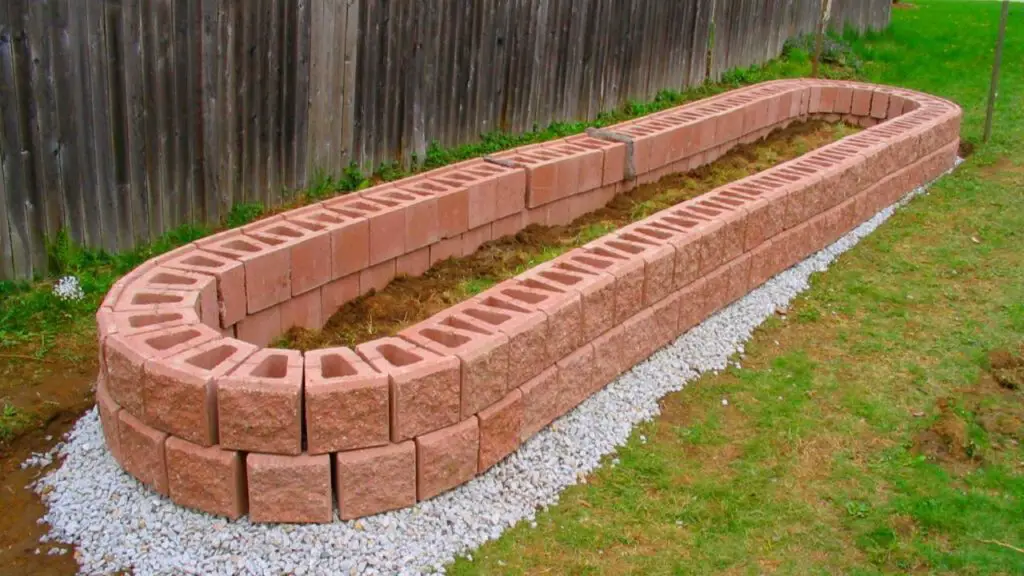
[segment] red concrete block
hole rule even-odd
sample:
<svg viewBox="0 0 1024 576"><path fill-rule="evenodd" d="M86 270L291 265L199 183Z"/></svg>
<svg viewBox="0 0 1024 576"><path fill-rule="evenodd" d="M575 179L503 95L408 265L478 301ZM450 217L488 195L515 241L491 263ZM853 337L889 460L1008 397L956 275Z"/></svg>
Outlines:
<svg viewBox="0 0 1024 576"><path fill-rule="evenodd" d="M321 309L322 317L325 323L346 303L359 297L360 293L359 278L359 274L350 274L350 275L340 278L325 285L321 291Z"/></svg>
<svg viewBox="0 0 1024 576"><path fill-rule="evenodd" d="M819 111L825 113L831 113L835 112L835 107L840 87L832 85L826 85L821 88L821 93L819 107Z"/></svg>
<svg viewBox="0 0 1024 576"><path fill-rule="evenodd" d="M880 91L875 91L872 96L870 108L870 114L872 118L883 120L888 116L889 96L887 93Z"/></svg>
<svg viewBox="0 0 1024 576"><path fill-rule="evenodd" d="M393 199L383 197L378 193L393 189L389 185L364 191L358 195L348 195L324 204L331 210L351 218L365 218L368 223L369 245L369 265L373 266L400 256L406 252L406 203Z"/></svg>
<svg viewBox="0 0 1024 576"><path fill-rule="evenodd" d="M677 333L682 334L696 326L706 319L705 312L707 308L706 299L706 280L701 279L679 291L679 315L677 327Z"/></svg>
<svg viewBox="0 0 1024 576"><path fill-rule="evenodd" d="M613 185L600 188L577 194L569 198L569 217L573 221L584 215L595 212L606 206L616 196L616 189Z"/></svg>
<svg viewBox="0 0 1024 576"><path fill-rule="evenodd" d="M127 286L124 290L119 301L111 308L116 312L125 312L160 313L174 310L183 312L195 318L197 323L202 316L202 309L201 294L197 292L158 290L149 290L133 286Z"/></svg>
<svg viewBox="0 0 1024 576"><path fill-rule="evenodd" d="M143 388L145 363L149 360L167 358L221 336L218 332L202 324L188 325L128 336L114 334L106 338L104 345L104 352L107 369L106 378L107 389L114 401L123 408L134 415L141 417L145 414Z"/></svg>
<svg viewBox="0 0 1024 576"><path fill-rule="evenodd" d="M290 298L292 294L291 283L291 252L287 250L280 250L255 238L243 236L240 232L232 236L218 236L197 242L200 247L215 254L242 262L245 270L245 277L247 312L251 314L263 310Z"/></svg>
<svg viewBox="0 0 1024 576"><path fill-rule="evenodd" d="M217 391L218 424L220 445L226 449L283 454L299 454L302 450L302 410L303 359L300 352L291 350L263 349L254 354L227 376L218 380Z"/></svg>
<svg viewBox="0 0 1024 576"><path fill-rule="evenodd" d="M412 192L418 195L425 194L431 194L436 198L437 206L437 229L439 239L456 238L469 229L469 214L468 189L460 183L448 183L444 180L437 179L436 175L428 178L414 178L401 181L396 184L400 189Z"/></svg>
<svg viewBox="0 0 1024 576"><path fill-rule="evenodd" d="M564 146L554 146L558 150L576 157L578 166L577 189L573 194L578 194L599 188L603 185L603 175L604 153L600 148L567 141Z"/></svg>
<svg viewBox="0 0 1024 576"><path fill-rule="evenodd" d="M732 303L741 298L748 292L750 280L751 257L750 254L745 254L726 265L726 273L728 277L728 303Z"/></svg>
<svg viewBox="0 0 1024 576"><path fill-rule="evenodd" d="M419 249L401 256L396 259L396 276L402 276L416 277L423 275L430 267L430 246L425 246Z"/></svg>
<svg viewBox="0 0 1024 576"><path fill-rule="evenodd" d="M644 306L650 306L666 297L674 288L674 270L676 255L674 247L669 241L672 236L665 231L637 224L628 227L615 234L613 238L604 242L603 246L629 257L634 258L638 256L645 260Z"/></svg>
<svg viewBox="0 0 1024 576"><path fill-rule="evenodd" d="M604 383L595 381L593 368L595 362L593 345L587 343L574 352L564 357L557 363L558 373L558 409L559 415L565 414L598 390Z"/></svg>
<svg viewBox="0 0 1024 576"><path fill-rule="evenodd" d="M332 497L330 457L326 454L320 455L303 454L292 456L272 454L249 454L246 459L249 507L249 520L255 523L326 523L332 520Z"/></svg>
<svg viewBox="0 0 1024 576"><path fill-rule="evenodd" d="M501 399L508 390L509 348L509 337L491 329L485 324L463 314L452 314L446 311L428 320L402 331L400 336L419 346L442 356L455 356L460 360L461 369L460 420L465 419Z"/></svg>
<svg viewBox="0 0 1024 576"><path fill-rule="evenodd" d="M316 454L352 450L388 444L390 437L389 406L389 377L376 371L349 348L332 348L307 352L305 356L305 380L304 397L307 453Z"/></svg>
<svg viewBox="0 0 1024 576"><path fill-rule="evenodd" d="M106 389L106 382L101 378L97 383L96 392L96 404L99 414L105 442L114 459L120 463L124 459L120 447L119 418L120 408L112 399Z"/></svg>
<svg viewBox="0 0 1024 576"><path fill-rule="evenodd" d="M569 196L578 190L579 167L576 158L547 150L540 145L535 147L526 147L495 155L496 158L512 162L526 171L526 208L535 208L561 198Z"/></svg>
<svg viewBox="0 0 1024 576"><path fill-rule="evenodd" d="M595 274L605 273L615 278L615 296L614 325L620 324L623 320L638 311L643 305L644 273L644 262L638 258L623 258L621 254L609 255L613 253L606 249L589 250L585 246L582 252L578 250L570 252L567 256L567 263L582 270L589 271Z"/></svg>
<svg viewBox="0 0 1024 576"><path fill-rule="evenodd" d="M615 327L596 338L591 342L594 349L593 379L596 388L602 387L613 381L620 374L633 366L628 362L632 359L628 352L629 348L627 334L624 327L620 325Z"/></svg>
<svg viewBox="0 0 1024 576"><path fill-rule="evenodd" d="M552 366L525 383L519 388L522 394L523 408L523 420L520 441L524 442L549 424L561 414L559 410L560 404L558 369Z"/></svg>
<svg viewBox="0 0 1024 576"><path fill-rule="evenodd" d="M468 217L467 224L469 230L490 224L497 219L498 185L498 178L485 176L464 165L460 167L456 165L433 180L454 187L461 186L467 189Z"/></svg>
<svg viewBox="0 0 1024 576"><path fill-rule="evenodd" d="M477 251L483 244L493 239L493 230L491 224L486 224L470 230L464 233L462 237L462 255L470 255Z"/></svg>
<svg viewBox="0 0 1024 576"><path fill-rule="evenodd" d="M291 296L299 295L319 287L332 279L331 237L322 226L318 231L282 220L278 220L266 224L258 223L242 229L247 236L256 238L278 250L286 250L290 251L291 279Z"/></svg>
<svg viewBox="0 0 1024 576"><path fill-rule="evenodd" d="M854 89L848 86L844 86L840 85L837 90L837 94L833 110L835 113L844 114L849 114L852 109L852 104Z"/></svg>
<svg viewBox="0 0 1024 576"><path fill-rule="evenodd" d="M221 327L217 295L217 283L214 277L185 271L172 269L164 266L159 266L150 269L128 287L124 295L132 294L139 290L167 292L181 292L187 294L196 294L199 304L197 311L202 322L210 327L217 328ZM122 310L121 306L114 309Z"/></svg>
<svg viewBox="0 0 1024 576"><path fill-rule="evenodd" d="M658 348L657 329L657 321L651 308L647 308L625 321L622 325L625 335L625 342L626 346L622 354L627 369L631 367L650 356Z"/></svg>
<svg viewBox="0 0 1024 576"><path fill-rule="evenodd" d="M428 192L409 192L396 189L381 193L377 196L405 203L405 220L406 224L405 233L406 238L404 250L408 253L426 247L440 239L438 207L437 197L433 194Z"/></svg>
<svg viewBox="0 0 1024 576"><path fill-rule="evenodd" d="M566 138L565 141L573 145L594 150L600 150L602 154L600 186L608 186L622 181L625 176L625 165L626 147L625 143L607 141L587 135L578 135ZM580 182L587 182L587 186L591 186L593 174L586 174ZM589 164L587 169L592 172L596 167L596 163ZM588 190L592 188L581 187L581 189Z"/></svg>
<svg viewBox="0 0 1024 576"><path fill-rule="evenodd" d="M432 266L438 262L452 258L459 258L463 256L463 240L461 236L445 239L438 242L430 246L430 265Z"/></svg>
<svg viewBox="0 0 1024 576"><path fill-rule="evenodd" d="M322 313L322 290L318 288L296 296L280 305L281 323L281 331L286 331L294 327L298 327L309 330L318 330L325 324L326 320Z"/></svg>
<svg viewBox="0 0 1024 576"><path fill-rule="evenodd" d="M523 422L523 401L521 389L513 389L504 398L481 411L478 415L480 444L477 473L482 473L516 450L519 446Z"/></svg>
<svg viewBox="0 0 1024 576"><path fill-rule="evenodd" d="M746 211L746 226L744 240L744 251L749 251L781 232L785 228L787 204L787 197L791 188L784 186L772 187L749 181L741 181L728 187L721 195L722 199L729 198L744 201L742 208Z"/></svg>
<svg viewBox="0 0 1024 576"><path fill-rule="evenodd" d="M144 405L144 419L150 425L160 430L202 446L210 446L218 442L216 395L216 382L242 363L258 349L254 346L238 340L219 338L165 359L155 359L146 361L142 386Z"/></svg>
<svg viewBox="0 0 1024 576"><path fill-rule="evenodd" d="M118 415L119 448L121 453L120 464L128 473L144 484L162 495L168 495L168 484L164 445L168 435L148 426L125 410L119 410Z"/></svg>
<svg viewBox="0 0 1024 576"><path fill-rule="evenodd" d="M514 236L526 226L526 215L525 211L521 211L497 220L492 224L492 237L496 240L501 238Z"/></svg>
<svg viewBox="0 0 1024 576"><path fill-rule="evenodd" d="M316 231L320 231L328 235L330 239L330 279L334 280L351 275L369 266L369 221L353 212L348 215L330 210L323 203L284 213L284 217L291 223Z"/></svg>
<svg viewBox="0 0 1024 576"><path fill-rule="evenodd" d="M394 279L397 273L397 261L393 259L369 267L361 271L359 275L359 287L360 295L364 295L371 291L381 291Z"/></svg>
<svg viewBox="0 0 1024 576"><path fill-rule="evenodd" d="M166 458L169 492L172 501L179 505L226 517L234 520L245 514L248 509L244 462L239 452L224 450L218 447L204 447L170 436L166 442Z"/></svg>
<svg viewBox="0 0 1024 576"><path fill-rule="evenodd" d="M248 316L236 325L236 334L239 339L260 347L267 347L283 333L281 304L269 308Z"/></svg>
<svg viewBox="0 0 1024 576"><path fill-rule="evenodd" d="M341 452L336 455L335 470L339 516L343 521L411 506L416 503L416 442L411 441L360 450Z"/></svg>
<svg viewBox="0 0 1024 576"><path fill-rule="evenodd" d="M854 90L851 108L851 114L858 117L865 117L870 114L873 91L867 88L857 88Z"/></svg>
<svg viewBox="0 0 1024 576"><path fill-rule="evenodd" d="M582 311L581 296L575 291L568 291L541 280L528 272L517 277L511 282L505 282L493 289L509 300L513 304L529 310L537 310L546 314L548 321L547 353L548 363L553 363L570 353L581 345L582 325Z"/></svg>
<svg viewBox="0 0 1024 576"><path fill-rule="evenodd" d="M390 411L391 437L392 442L399 442L458 422L460 402L460 360L453 356L442 356L398 338L383 338L362 344L355 349L373 368L389 377L391 397Z"/></svg>
<svg viewBox="0 0 1024 576"><path fill-rule="evenodd" d="M678 329L681 301L681 292L676 291L670 294L660 301L656 303L651 307L655 320L655 339L657 344L656 348L660 348L672 341L681 333Z"/></svg>
<svg viewBox="0 0 1024 576"><path fill-rule="evenodd" d="M711 270L722 262L732 259L743 253L746 234L746 212L742 208L723 202L721 198L717 200L696 198L679 205L669 212L673 217L706 222L706 234L702 229L702 236L707 235L706 241L701 244L701 267L703 271ZM721 222L720 229L715 222Z"/></svg>
<svg viewBox="0 0 1024 576"><path fill-rule="evenodd" d="M525 207L527 178L526 171L521 168L516 168L490 162L486 160L472 160L456 164L453 168L466 171L473 175L480 177L485 181L495 181L495 198L494 221L523 211ZM471 217L470 228L475 227ZM481 219L480 224L484 223Z"/></svg>
<svg viewBox="0 0 1024 576"><path fill-rule="evenodd" d="M459 423L416 438L417 466L417 499L421 501L428 499L466 482L476 475L479 453L479 430L477 418L474 416Z"/></svg>
<svg viewBox="0 0 1024 576"><path fill-rule="evenodd" d="M565 291L574 291L580 294L582 321L581 342L588 342L610 329L614 325L615 307L615 277L610 274L575 265L566 256L533 268L530 272L539 280Z"/></svg>
<svg viewBox="0 0 1024 576"><path fill-rule="evenodd" d="M502 333L509 338L509 348L508 389L517 386L537 375L549 365L547 352L548 326L547 315L540 311L530 309L518 305L492 289L451 309L452 313L463 314L482 323L490 330Z"/></svg>
<svg viewBox="0 0 1024 576"><path fill-rule="evenodd" d="M246 315L246 301L244 265L238 261L223 257L208 251L196 250L163 262L167 268L212 276L216 279L217 300L221 327L232 326Z"/></svg>

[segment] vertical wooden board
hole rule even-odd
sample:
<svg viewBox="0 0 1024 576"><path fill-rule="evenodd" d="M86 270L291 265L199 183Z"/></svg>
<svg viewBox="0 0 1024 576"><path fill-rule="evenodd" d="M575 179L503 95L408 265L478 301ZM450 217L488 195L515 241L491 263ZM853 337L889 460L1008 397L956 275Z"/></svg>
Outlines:
<svg viewBox="0 0 1024 576"><path fill-rule="evenodd" d="M187 127L183 130L185 137L185 164L188 170L186 181L192 200L192 217L195 222L204 223L209 222L202 170L202 119L201 114L202 100L201 79L202 81L200 55L198 47L201 40L202 25L201 0L187 0L188 18L185 39L186 45L184 56L187 63L185 93L185 99L187 118Z"/></svg>
<svg viewBox="0 0 1024 576"><path fill-rule="evenodd" d="M329 31L333 28L333 3L328 0L311 0L311 10L310 32L309 97L310 117L319 119L308 127L309 170L313 172L324 169L324 149L331 145L325 126L330 124L330 118L327 114L328 106L329 84L326 80L331 68L330 61L331 48L333 44Z"/></svg>
<svg viewBox="0 0 1024 576"><path fill-rule="evenodd" d="M8 198L6 188L6 175L2 161L4 150L3 138L0 138L0 280L16 280L16 276L11 241L9 222Z"/></svg>
<svg viewBox="0 0 1024 576"><path fill-rule="evenodd" d="M166 228L165 206L168 200L164 198L164 186L161 174L160 119L157 103L161 98L159 93L162 84L158 76L159 48L156 32L156 0L142 0L138 16L141 33L141 67L143 88L141 92L141 111L144 124L144 138L143 142L144 160L143 172L147 178L150 202L149 219L151 236L155 236L163 232Z"/></svg>
<svg viewBox="0 0 1024 576"><path fill-rule="evenodd" d="M239 95L238 110L238 132L241 139L239 162L241 196L244 202L260 202L260 198L254 191L256 187L253 181L255 149L255 136L253 132L253 119L256 114L256 89L254 62L258 62L259 58L254 54L256 47L255 37L258 21L258 0L254 0L250 5L239 6L239 34L241 42L238 53L238 68L239 72L237 90Z"/></svg>
<svg viewBox="0 0 1024 576"><path fill-rule="evenodd" d="M91 247L106 247L101 213L102 199L100 191L104 184L104 180L97 163L94 138L96 130L93 113L94 92L92 78L94 72L92 63L96 50L87 11L80 7L71 14L71 21L75 28L75 45L74 52L77 57L77 98L75 105L80 129L79 138L75 144L80 153L80 166L85 176L83 195L85 220L88 227L87 245Z"/></svg>
<svg viewBox="0 0 1024 576"><path fill-rule="evenodd" d="M80 161L82 151L77 145L80 139L81 130L76 105L80 97L79 90L76 28L70 24L68 0L54 0L52 31L55 40L53 60L60 141L57 160L60 168L61 186L65 208L65 225L71 239L81 245L87 244L88 226L85 219L84 196L85 181Z"/></svg>
<svg viewBox="0 0 1024 576"><path fill-rule="evenodd" d="M218 92L223 77L224 39L221 33L222 2L209 0L203 2L200 8L201 28L198 41L199 51L198 57L200 74L198 102L201 127L201 143L198 160L201 166L201 172L205 218L208 223L214 224L218 222L221 216L221 201L220 196L222 189L218 171L221 157L221 135L225 128L222 94Z"/></svg>
<svg viewBox="0 0 1024 576"><path fill-rule="evenodd" d="M173 67L173 29L172 0L154 0L152 15L153 22L154 48L152 60L155 96L152 111L155 117L156 160L160 191L163 226L157 232L162 233L182 224L182 212L180 207L185 200L181 195L181 189L176 187L174 171L175 161L173 132L174 128Z"/></svg>
<svg viewBox="0 0 1024 576"><path fill-rule="evenodd" d="M142 50L140 10L140 0L125 0L120 25L121 51L123 55L122 72L124 107L123 113L124 127L124 145L128 175L128 202L130 206L134 242L150 240L153 236L150 221L151 202L148 179L146 175L145 142L145 113L143 107L144 92L142 68Z"/></svg>
<svg viewBox="0 0 1024 576"><path fill-rule="evenodd" d="M31 3L28 8L26 29L30 54L30 81L35 112L35 128L32 135L33 147L36 151L33 168L36 174L35 203L41 210L44 237L54 238L64 222L63 191L61 187L58 160L60 142L55 91L55 83L52 62L53 55L52 18L52 5L48 3Z"/></svg>
<svg viewBox="0 0 1024 576"><path fill-rule="evenodd" d="M474 140L491 130L491 121L488 104L493 98L493 80L495 73L493 52L496 35L493 29L494 7L494 0L483 0L476 3L472 38L474 45L473 53L474 63L468 88L471 123L468 137Z"/></svg>
<svg viewBox="0 0 1024 576"><path fill-rule="evenodd" d="M294 12L297 6L290 2L281 2L279 9L280 37L279 52L279 82L282 86L279 101L277 152L280 187L284 189L294 188L293 177L294 168L292 162L294 156L292 149L294 138L295 79L294 72L297 64L295 49L295 17Z"/></svg>
<svg viewBox="0 0 1024 576"><path fill-rule="evenodd" d="M116 235L117 245L120 250L131 248L135 243L130 172L130 162L127 142L128 124L124 70L126 57L122 35L124 16L122 2L105 2L101 7L101 17L104 31L103 46L105 70L104 92L106 96L103 104L108 122L108 129L102 136L109 149L108 167L116 212L110 214L109 226Z"/></svg>
<svg viewBox="0 0 1024 576"><path fill-rule="evenodd" d="M294 117L294 130L292 144L294 170L292 184L296 189L308 186L308 158L310 153L308 135L310 124L310 91L314 80L310 71L311 65L311 48L312 26L311 14L312 0L297 0L294 13L295 29L294 104L292 108Z"/></svg>
<svg viewBox="0 0 1024 576"><path fill-rule="evenodd" d="M188 0L176 0L170 4L170 27L169 72L168 81L170 85L170 108L169 112L170 120L169 149L173 155L169 167L172 185L175 192L177 225L192 222L195 209L193 196L188 181L189 167L187 163L188 154L187 150L188 116L187 76L188 72L187 52Z"/></svg>
<svg viewBox="0 0 1024 576"><path fill-rule="evenodd" d="M267 190L271 204L278 205L282 201L279 159L281 127L279 116L281 108L281 98L285 92L281 77L281 9L285 0L272 0L267 4L268 18L265 61L267 65L267 73L264 96L265 100L264 127L265 139L263 160L264 170L264 185Z"/></svg>
<svg viewBox="0 0 1024 576"><path fill-rule="evenodd" d="M340 165L341 169L347 168L349 164L355 161L355 133L356 97L359 86L357 76L357 68L360 55L360 33L359 29L361 4L358 0L348 0L345 9L345 26L343 31L342 74L341 120L342 124L340 148L341 146Z"/></svg>
<svg viewBox="0 0 1024 576"><path fill-rule="evenodd" d="M270 131L268 114L270 97L274 87L271 84L269 54L271 43L271 8L276 0L258 0L258 27L256 32L253 55L256 81L253 86L256 104L252 118L252 131L255 135L255 147L253 161L253 176L254 189L260 202L265 206L271 206L275 204L267 179L267 167L266 160L268 153L269 135Z"/></svg>
<svg viewBox="0 0 1024 576"><path fill-rule="evenodd" d="M225 112L224 116L227 128L224 134L224 159L221 164L222 168L222 185L225 191L221 193L222 209L227 213L234 204L246 201L243 183L243 167L242 156L246 139L244 133L244 110L245 96L242 86L242 79L245 72L244 15L241 6L234 2L226 2L225 28L227 57L225 63Z"/></svg>
<svg viewBox="0 0 1024 576"><path fill-rule="evenodd" d="M30 278L33 272L30 255L31 246L24 214L24 204L27 200L27 176L24 171L20 150L28 146L21 141L17 102L18 94L15 46L20 20L19 7L10 4L0 9L0 84L6 88L0 91L0 176L4 178L5 203L2 209L3 223L0 229L5 235L1 246L4 250L4 268L10 267L10 277Z"/></svg>

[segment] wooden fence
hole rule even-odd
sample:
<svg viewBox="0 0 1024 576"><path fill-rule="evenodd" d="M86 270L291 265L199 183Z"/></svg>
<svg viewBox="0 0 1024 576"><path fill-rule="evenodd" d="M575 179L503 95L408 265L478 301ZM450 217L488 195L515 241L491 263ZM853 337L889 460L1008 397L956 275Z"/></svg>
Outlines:
<svg viewBox="0 0 1024 576"><path fill-rule="evenodd" d="M114 251L128 248L187 222L216 222L237 202L278 203L286 190L304 187L316 171L336 175L353 161L366 169L386 161L422 158L431 142L453 147L493 130L520 132L558 120L588 120L631 99L651 99L660 89L691 87L732 68L762 62L778 55L787 38L815 30L818 0L2 0L0 12L0 279L30 278L47 272L46 244L61 228L82 245ZM833 0L832 25L882 29L889 22L889 0Z"/></svg>

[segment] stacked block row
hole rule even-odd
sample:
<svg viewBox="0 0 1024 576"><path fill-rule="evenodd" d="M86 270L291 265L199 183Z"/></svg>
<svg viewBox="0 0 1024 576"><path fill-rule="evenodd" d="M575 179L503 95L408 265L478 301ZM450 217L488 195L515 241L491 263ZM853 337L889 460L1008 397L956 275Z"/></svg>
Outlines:
<svg viewBox="0 0 1024 576"><path fill-rule="evenodd" d="M961 112L954 104L920 93L858 83L796 80L765 83L579 136L475 160L295 210L196 242L143 264L115 284L97 315L101 351L97 400L107 446L124 469L140 481L182 505L231 518L247 514L253 522L327 522L336 514L349 519L409 506L464 483L506 457L538 431L677 336L778 273L831 242L917 186L938 176L955 161ZM348 347L305 352L264 347L290 326L318 328L346 301L385 285L398 274L419 275L440 259L470 254L483 243L535 223L558 225L597 208L636 184L713 161L730 148L792 122L817 116L856 121L869 129L663 211L547 262L390 337Z"/></svg>

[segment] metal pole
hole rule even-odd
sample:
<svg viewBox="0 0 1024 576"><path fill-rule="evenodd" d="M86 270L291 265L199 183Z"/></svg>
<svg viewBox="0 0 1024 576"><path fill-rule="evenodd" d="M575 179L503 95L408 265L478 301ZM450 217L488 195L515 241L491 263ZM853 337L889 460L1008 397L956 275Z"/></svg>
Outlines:
<svg viewBox="0 0 1024 576"><path fill-rule="evenodd" d="M995 101L997 96L1002 53L1005 37L1005 33L1010 3L1010 0L1003 0L999 29L995 51L993 67L984 128L983 142L987 143L990 138Z"/></svg>

